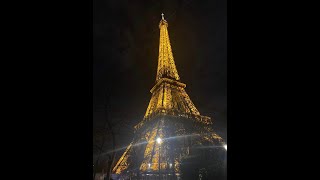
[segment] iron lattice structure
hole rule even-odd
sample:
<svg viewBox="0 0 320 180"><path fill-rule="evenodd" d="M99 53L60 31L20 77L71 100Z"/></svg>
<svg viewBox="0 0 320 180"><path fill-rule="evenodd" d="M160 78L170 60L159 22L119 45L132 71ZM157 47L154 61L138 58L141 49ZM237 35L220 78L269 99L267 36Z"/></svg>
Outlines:
<svg viewBox="0 0 320 180"><path fill-rule="evenodd" d="M174 60L169 38L167 21L163 17L159 24L160 34L159 52L157 74L156 79L156 83L151 90L152 96L143 120L135 126L135 135L132 141L116 164L113 169L113 173L118 175L122 179L137 177L137 179L151 179L160 176L167 179L178 179L181 172L181 163L189 156L197 152L193 147L198 147L211 145L219 145L223 144L222 138L215 133L212 128L212 121L210 117L202 116L190 99L185 90L186 84L180 82L180 78L177 71ZM162 138L161 143L156 142L157 138Z"/></svg>

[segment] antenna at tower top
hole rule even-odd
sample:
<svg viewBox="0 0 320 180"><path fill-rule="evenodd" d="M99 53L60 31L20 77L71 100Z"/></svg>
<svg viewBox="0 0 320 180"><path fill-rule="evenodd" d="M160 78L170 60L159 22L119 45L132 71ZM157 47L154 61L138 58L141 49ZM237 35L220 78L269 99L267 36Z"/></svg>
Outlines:
<svg viewBox="0 0 320 180"><path fill-rule="evenodd" d="M164 20L164 13L160 14L162 15L162 20Z"/></svg>

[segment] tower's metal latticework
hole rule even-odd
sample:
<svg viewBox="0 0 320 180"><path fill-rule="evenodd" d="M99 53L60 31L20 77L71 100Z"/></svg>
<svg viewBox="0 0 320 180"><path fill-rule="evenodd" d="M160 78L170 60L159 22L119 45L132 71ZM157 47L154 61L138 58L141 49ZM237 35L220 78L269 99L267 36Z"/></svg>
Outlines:
<svg viewBox="0 0 320 180"><path fill-rule="evenodd" d="M184 160L198 151L193 147L210 146L221 146L223 142L222 138L215 133L212 128L212 121L210 117L202 116L192 102L185 90L186 85L181 82L175 64L169 38L167 22L163 16L159 24L160 32L159 54L156 81L155 85L151 90L152 96L143 120L135 126L135 134L132 141L115 165L112 172L120 179L179 179L181 175L181 165ZM157 141L158 137L162 141Z"/></svg>

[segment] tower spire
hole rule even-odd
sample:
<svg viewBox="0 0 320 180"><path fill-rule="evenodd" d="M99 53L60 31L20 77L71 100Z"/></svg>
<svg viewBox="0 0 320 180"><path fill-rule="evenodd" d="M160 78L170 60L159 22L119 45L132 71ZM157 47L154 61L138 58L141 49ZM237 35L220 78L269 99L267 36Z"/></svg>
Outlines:
<svg viewBox="0 0 320 180"><path fill-rule="evenodd" d="M164 19L164 15L162 12L162 19L161 19L159 24L160 32L159 51L158 62L157 74L156 81L157 81L162 78L167 78L175 80L180 80L175 64L171 47L169 38L168 29L167 30L168 25L167 21Z"/></svg>

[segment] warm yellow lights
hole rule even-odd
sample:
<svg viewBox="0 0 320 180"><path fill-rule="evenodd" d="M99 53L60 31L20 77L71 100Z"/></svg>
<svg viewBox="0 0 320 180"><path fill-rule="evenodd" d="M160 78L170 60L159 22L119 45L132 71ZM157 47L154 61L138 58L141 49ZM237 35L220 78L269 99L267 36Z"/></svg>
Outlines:
<svg viewBox="0 0 320 180"><path fill-rule="evenodd" d="M139 168L140 172L156 172L170 168L178 175L180 172L181 159L189 155L189 146L183 145L179 147L180 149L176 154L170 154L169 151L171 150L170 141L164 140L164 136L169 139L173 136L177 136L181 137L189 135L191 133L196 133L198 136L195 143L200 145L204 142L212 144L222 144L222 138L215 133L212 128L212 122L210 117L202 116L197 109L184 89L186 85L180 82L180 78L176 68L170 43L168 31L168 24L163 15L159 25L160 33L158 64L156 82L155 86L151 90L152 96L143 119L140 123L135 126L135 130L136 136L134 141L130 144L113 169L113 173L120 174L129 170L128 167L135 163L136 158L142 158L138 166L133 169ZM174 117L182 122L186 120L193 124L193 132L189 132L184 123L175 123L172 133L168 134L166 127L169 120L165 118L166 124L161 117ZM138 148L132 143L141 144ZM141 152L141 157L134 157ZM227 151L227 145L225 144L223 146Z"/></svg>
<svg viewBox="0 0 320 180"><path fill-rule="evenodd" d="M162 19L159 24L160 30L160 35L159 50L158 65L157 76L156 80L158 80L164 77L167 77L172 78L179 81L180 77L179 76L175 65L172 51L169 38L168 29L167 31L168 24L166 20Z"/></svg>
<svg viewBox="0 0 320 180"><path fill-rule="evenodd" d="M128 161L127 163L128 158L127 154L128 154L130 150L131 152L131 148L133 143L130 143L130 144L127 148L126 150L120 158L119 160L113 169L113 173L114 172L117 174L119 174L124 170L128 168Z"/></svg>
<svg viewBox="0 0 320 180"><path fill-rule="evenodd" d="M180 82L179 83L180 78L177 71L174 60L167 29L168 25L167 21L163 18L160 22L159 26L160 28L160 33L159 52L157 74L156 81L156 85L151 89L152 97L149 103L144 119L149 118L157 114L162 113L175 115L182 114L187 114L200 115L200 114L192 102L187 94L184 89L186 85ZM139 129L144 123L141 123L134 128Z"/></svg>

